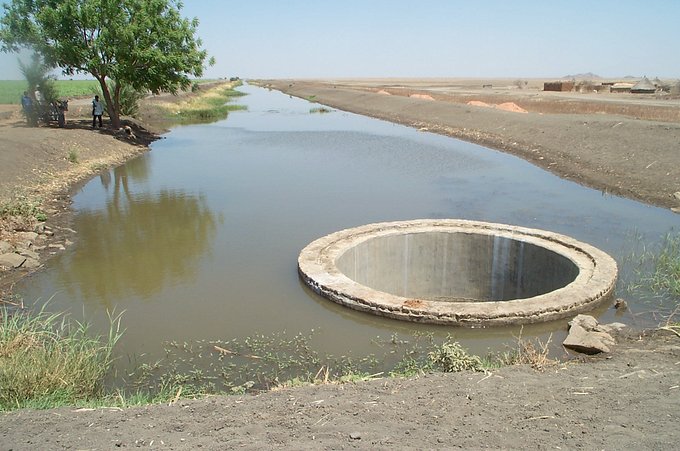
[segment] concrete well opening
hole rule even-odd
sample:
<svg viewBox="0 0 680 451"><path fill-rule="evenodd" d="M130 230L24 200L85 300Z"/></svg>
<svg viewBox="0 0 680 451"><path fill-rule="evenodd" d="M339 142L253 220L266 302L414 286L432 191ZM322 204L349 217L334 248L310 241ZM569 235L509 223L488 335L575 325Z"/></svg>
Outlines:
<svg viewBox="0 0 680 451"><path fill-rule="evenodd" d="M569 237L551 232L508 225L459 220L418 220L375 224L340 231L314 241L301 252L298 261L299 274L306 284L322 296L351 308L397 319L475 327L510 324L523 324L560 319L591 309L611 296L617 278L617 266L613 259L598 249Z"/></svg>

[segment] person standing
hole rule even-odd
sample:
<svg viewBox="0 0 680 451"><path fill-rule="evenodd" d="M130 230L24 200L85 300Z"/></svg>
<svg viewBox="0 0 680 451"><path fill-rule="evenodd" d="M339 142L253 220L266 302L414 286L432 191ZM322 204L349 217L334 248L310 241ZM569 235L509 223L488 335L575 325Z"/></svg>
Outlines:
<svg viewBox="0 0 680 451"><path fill-rule="evenodd" d="M99 96L97 94L92 102L92 116L93 114L92 129L96 128L97 119L99 124L99 128L102 128L102 116L104 111L104 107L103 103L99 100Z"/></svg>
<svg viewBox="0 0 680 451"><path fill-rule="evenodd" d="M21 101L23 111L26 117L27 123L29 126L33 125L34 121L33 106L33 102L27 91L24 91Z"/></svg>
<svg viewBox="0 0 680 451"><path fill-rule="evenodd" d="M37 104L40 105L43 103L44 99L39 85L36 85L36 88L34 92L34 97Z"/></svg>

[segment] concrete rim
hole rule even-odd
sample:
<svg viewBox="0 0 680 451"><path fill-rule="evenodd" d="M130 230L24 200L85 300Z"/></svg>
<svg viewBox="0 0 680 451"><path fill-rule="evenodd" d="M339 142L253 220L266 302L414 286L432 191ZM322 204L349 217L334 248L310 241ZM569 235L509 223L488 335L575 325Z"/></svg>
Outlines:
<svg viewBox="0 0 680 451"><path fill-rule="evenodd" d="M617 264L608 254L592 246L567 236L547 231L502 224L452 219L422 219L418 220L378 223L338 231L315 240L302 250L298 259L298 271L301 278L313 291L335 302L353 309L400 320L473 327L526 324L549 321L570 317L593 308L612 296L617 276ZM552 251L572 261L580 271L575 279L565 287L533 297L506 301L462 302L444 302L433 300L402 297L370 288L353 281L337 268L336 261L345 251L363 242L374 238L398 234L429 233L427 232L477 234L499 236L536 245Z"/></svg>

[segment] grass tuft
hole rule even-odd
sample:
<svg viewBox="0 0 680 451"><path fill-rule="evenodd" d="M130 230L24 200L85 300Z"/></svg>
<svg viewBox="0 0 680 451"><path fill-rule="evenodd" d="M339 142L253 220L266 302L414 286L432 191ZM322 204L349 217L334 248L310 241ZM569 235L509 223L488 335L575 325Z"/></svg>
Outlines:
<svg viewBox="0 0 680 451"><path fill-rule="evenodd" d="M78 322L62 314L50 314L43 310L33 314L23 311L12 311L3 307L0 311L0 399L0 410L4 411L27 407L40 409L76 404L101 397L104 392L103 382L111 366L112 360L112 349L120 337L120 315L112 317L109 335L104 339L90 336L87 325Z"/></svg>
<svg viewBox="0 0 680 451"><path fill-rule="evenodd" d="M680 232L672 232L665 235L659 244L652 246L643 245L628 258L627 262L632 265L633 280L628 283L627 290L634 293L648 301L653 300L666 310L664 316L668 317L668 312L675 310L680 306Z"/></svg>
<svg viewBox="0 0 680 451"><path fill-rule="evenodd" d="M168 105L164 107L170 111L169 118L174 122L183 124L194 123L207 123L212 122L226 118L229 112L247 109L242 105L237 105L229 103L235 98L242 96L247 94L235 90L233 85L225 85L210 89L199 95L177 105Z"/></svg>
<svg viewBox="0 0 680 451"><path fill-rule="evenodd" d="M67 158L70 163L77 164L78 162L78 155L76 150L71 150L69 153Z"/></svg>

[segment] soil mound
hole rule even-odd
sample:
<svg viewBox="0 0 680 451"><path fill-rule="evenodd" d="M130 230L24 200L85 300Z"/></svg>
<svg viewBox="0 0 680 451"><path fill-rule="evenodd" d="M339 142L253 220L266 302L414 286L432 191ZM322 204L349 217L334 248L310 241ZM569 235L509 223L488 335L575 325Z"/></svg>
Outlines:
<svg viewBox="0 0 680 451"><path fill-rule="evenodd" d="M431 96L426 94L412 94L408 97L412 98L425 100L429 100L433 101L435 99Z"/></svg>
<svg viewBox="0 0 680 451"><path fill-rule="evenodd" d="M528 111L520 107L516 104L513 102L506 102L494 106L498 109L511 112L524 113L528 113Z"/></svg>
<svg viewBox="0 0 680 451"><path fill-rule="evenodd" d="M488 107L486 108L493 107L494 106L485 102L474 100L472 100L467 102L467 105L482 107Z"/></svg>

